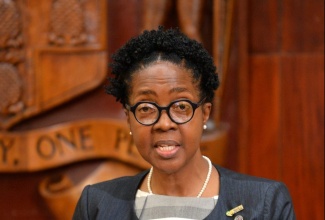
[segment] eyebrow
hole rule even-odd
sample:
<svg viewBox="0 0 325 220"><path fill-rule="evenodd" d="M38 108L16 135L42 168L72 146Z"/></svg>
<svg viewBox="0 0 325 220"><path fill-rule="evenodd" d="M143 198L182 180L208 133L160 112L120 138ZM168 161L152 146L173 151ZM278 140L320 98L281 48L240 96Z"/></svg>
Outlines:
<svg viewBox="0 0 325 220"><path fill-rule="evenodd" d="M189 91L187 88L179 87L177 87L172 89L171 88L170 93L177 92L177 93Z"/></svg>
<svg viewBox="0 0 325 220"><path fill-rule="evenodd" d="M177 93L189 91L187 88L179 87L175 87L177 88L172 88L169 92L169 94L173 93ZM137 95L151 95L158 96L156 92L151 90L142 90L144 91L139 91Z"/></svg>
<svg viewBox="0 0 325 220"><path fill-rule="evenodd" d="M140 91L136 94L139 95L153 95L157 96L156 92L155 92L151 90L143 90L141 91Z"/></svg>

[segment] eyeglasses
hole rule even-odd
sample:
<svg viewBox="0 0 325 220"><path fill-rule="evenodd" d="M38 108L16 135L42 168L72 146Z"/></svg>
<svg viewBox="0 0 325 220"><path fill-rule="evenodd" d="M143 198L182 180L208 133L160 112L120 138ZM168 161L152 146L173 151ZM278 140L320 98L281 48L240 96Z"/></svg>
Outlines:
<svg viewBox="0 0 325 220"><path fill-rule="evenodd" d="M166 110L167 114L172 121L177 124L182 124L186 123L192 119L195 111L203 102L206 99L202 99L199 103L194 103L189 100L178 100L171 102L167 107L162 107L157 104L153 102L149 102L143 101L144 102L139 102L132 106L126 105L126 109L131 111L134 115L137 121L141 124L147 126L153 125L153 124L157 123L161 115L162 110Z"/></svg>

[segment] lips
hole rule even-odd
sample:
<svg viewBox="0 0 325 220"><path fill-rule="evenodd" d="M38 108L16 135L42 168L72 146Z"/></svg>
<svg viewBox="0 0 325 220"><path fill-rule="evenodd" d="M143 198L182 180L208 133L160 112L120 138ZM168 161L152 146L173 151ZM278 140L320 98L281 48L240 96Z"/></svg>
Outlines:
<svg viewBox="0 0 325 220"><path fill-rule="evenodd" d="M173 157L177 152L180 146L180 145L178 142L170 140L162 140L164 141L159 141L155 143L155 148L157 153L162 157L168 159Z"/></svg>

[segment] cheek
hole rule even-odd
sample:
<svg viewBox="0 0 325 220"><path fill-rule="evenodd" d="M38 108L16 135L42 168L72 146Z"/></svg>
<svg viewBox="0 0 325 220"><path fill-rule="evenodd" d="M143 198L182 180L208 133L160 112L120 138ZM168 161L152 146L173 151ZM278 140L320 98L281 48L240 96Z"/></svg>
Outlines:
<svg viewBox="0 0 325 220"><path fill-rule="evenodd" d="M198 112L186 126L182 129L181 130L184 141L191 144L191 142L196 145L200 143L201 141L202 134L203 130L203 115Z"/></svg>
<svg viewBox="0 0 325 220"><path fill-rule="evenodd" d="M186 145L197 145L201 142L202 130L201 128L196 125L198 124L192 125L190 125L185 128L180 128L180 132L184 143L186 143Z"/></svg>
<svg viewBox="0 0 325 220"><path fill-rule="evenodd" d="M142 148L146 146L150 143L149 138L148 132L142 131L145 129L137 129L135 133L133 133L133 137L135 144L138 148L140 147Z"/></svg>
<svg viewBox="0 0 325 220"><path fill-rule="evenodd" d="M131 119L130 123L130 127L132 132L133 138L134 143L138 149L138 150L141 154L150 148L151 144L151 138L150 140L151 134L151 127L143 126L138 123L139 122L134 121Z"/></svg>

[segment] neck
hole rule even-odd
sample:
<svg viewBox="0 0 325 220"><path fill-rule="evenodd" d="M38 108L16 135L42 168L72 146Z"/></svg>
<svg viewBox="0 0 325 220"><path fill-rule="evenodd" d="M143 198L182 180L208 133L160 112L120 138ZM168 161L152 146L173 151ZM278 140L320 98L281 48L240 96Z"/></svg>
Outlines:
<svg viewBox="0 0 325 220"><path fill-rule="evenodd" d="M188 166L184 167L180 170L178 172L169 174L161 172L157 169L153 169L150 181L149 179L150 175L148 175L147 184L149 184L148 179L150 182L150 187L153 194L167 195L174 196L200 197L203 191L205 191L206 186L204 184L209 182L210 178L211 172L209 168L209 164L207 160L201 157L200 158L199 162L191 163L195 166ZM151 191L148 189L149 193ZM199 194L200 190L202 192Z"/></svg>

